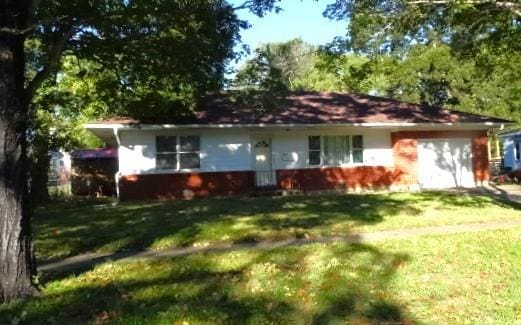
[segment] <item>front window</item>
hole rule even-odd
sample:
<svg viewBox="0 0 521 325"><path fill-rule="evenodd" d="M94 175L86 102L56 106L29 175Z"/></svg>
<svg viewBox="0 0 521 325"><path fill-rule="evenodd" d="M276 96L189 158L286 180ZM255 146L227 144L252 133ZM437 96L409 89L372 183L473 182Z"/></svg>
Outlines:
<svg viewBox="0 0 521 325"><path fill-rule="evenodd" d="M309 165L320 165L321 163L321 141L320 136L310 136L308 139L308 146L309 150L308 154L309 158Z"/></svg>
<svg viewBox="0 0 521 325"><path fill-rule="evenodd" d="M350 163L363 163L363 138L361 135L347 136L308 136L308 164L311 166L316 166L320 165L325 166L339 166L346 165Z"/></svg>
<svg viewBox="0 0 521 325"><path fill-rule="evenodd" d="M156 168L162 170L171 170L194 169L200 168L200 136L156 136Z"/></svg>
<svg viewBox="0 0 521 325"><path fill-rule="evenodd" d="M363 137L360 135L354 135L356 136L352 136L352 153L353 163L363 163Z"/></svg>
<svg viewBox="0 0 521 325"><path fill-rule="evenodd" d="M331 166L338 166L350 163L350 145L348 136L324 136L323 138L324 148L323 152L324 160L324 165Z"/></svg>
<svg viewBox="0 0 521 325"><path fill-rule="evenodd" d="M521 144L520 144L521 142L516 142L515 145L515 159L517 160L521 160L521 154L520 150L521 148L520 149Z"/></svg>

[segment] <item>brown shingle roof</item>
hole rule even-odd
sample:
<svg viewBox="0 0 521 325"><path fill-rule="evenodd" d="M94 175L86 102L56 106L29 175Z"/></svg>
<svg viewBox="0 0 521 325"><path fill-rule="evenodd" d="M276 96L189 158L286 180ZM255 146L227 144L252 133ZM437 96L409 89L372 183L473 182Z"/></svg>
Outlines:
<svg viewBox="0 0 521 325"><path fill-rule="evenodd" d="M272 109L267 112L260 114L250 107L246 107L233 102L229 94L219 94L206 97L199 106L197 111L191 121L187 121L183 124L200 124L204 125L219 124L338 124L365 123L483 123L487 122L502 123L511 123L507 120L440 108L428 108L423 106L374 96L345 93L321 92L294 92L279 104L276 109ZM166 123L164 120L157 123Z"/></svg>

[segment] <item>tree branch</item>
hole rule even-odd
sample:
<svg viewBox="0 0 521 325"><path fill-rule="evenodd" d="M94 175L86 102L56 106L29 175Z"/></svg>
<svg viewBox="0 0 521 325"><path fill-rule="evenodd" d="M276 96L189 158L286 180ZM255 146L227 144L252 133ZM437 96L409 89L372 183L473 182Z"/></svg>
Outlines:
<svg viewBox="0 0 521 325"><path fill-rule="evenodd" d="M72 37L76 30L76 26L70 25L66 29L61 35L55 43L51 46L45 65L28 84L26 88L26 100L31 101L35 94L37 90L46 79L53 73L58 69L61 55L66 45L68 40Z"/></svg>
<svg viewBox="0 0 521 325"><path fill-rule="evenodd" d="M519 3L508 1L483 0L466 0L461 2L452 0L413 0L406 3L413 5L444 5L461 3L466 4L479 5L486 4L490 4L497 7L502 9L506 9L512 12L521 18L521 3Z"/></svg>
<svg viewBox="0 0 521 325"><path fill-rule="evenodd" d="M245 1L245 2L241 4L238 6L231 8L235 11L246 9L250 8L250 7L253 3L253 1Z"/></svg>

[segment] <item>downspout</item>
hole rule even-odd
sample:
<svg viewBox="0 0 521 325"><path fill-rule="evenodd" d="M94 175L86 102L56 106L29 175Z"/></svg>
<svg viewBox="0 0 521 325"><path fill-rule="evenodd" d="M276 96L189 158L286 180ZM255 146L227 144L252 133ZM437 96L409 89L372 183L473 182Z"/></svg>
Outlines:
<svg viewBox="0 0 521 325"><path fill-rule="evenodd" d="M120 200L120 191L119 182L121 175L121 173L119 169L120 164L119 163L119 151L121 142L120 139L118 129L117 127L114 127L113 130L114 135L116 140L118 153L118 170L115 175L116 195L118 203Z"/></svg>

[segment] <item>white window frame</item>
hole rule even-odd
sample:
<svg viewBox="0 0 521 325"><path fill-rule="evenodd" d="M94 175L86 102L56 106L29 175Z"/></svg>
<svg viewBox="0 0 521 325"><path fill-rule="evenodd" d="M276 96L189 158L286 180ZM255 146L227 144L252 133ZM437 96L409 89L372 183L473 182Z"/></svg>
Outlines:
<svg viewBox="0 0 521 325"><path fill-rule="evenodd" d="M201 136L198 134L166 134L164 135L155 135L156 150L154 158L155 162L155 170L159 172L184 172L201 171L201 165L202 161L201 157ZM157 137L176 137L176 147L175 145L176 150L175 155L176 153L176 168L161 169L157 167L157 155L162 154L175 153L173 152L159 152L157 149ZM181 153L197 153L199 160L199 168L181 168ZM181 151L181 137L197 137L199 141L199 150L195 151Z"/></svg>
<svg viewBox="0 0 521 325"><path fill-rule="evenodd" d="M315 168L320 167L339 167L360 166L364 165L364 155L365 147L364 140L365 138L363 134L310 134L306 136L308 140L307 157L307 167ZM337 136L344 137L348 137L349 141L349 162L336 165L334 164L325 164L324 143L324 137L329 137L333 137ZM313 165L309 163L309 151L317 151L315 150L309 150L309 138L314 136L320 137L320 164L313 164ZM353 162L353 136L362 136L362 149L361 147L362 155L362 162ZM356 148L355 150L360 150L360 148Z"/></svg>

